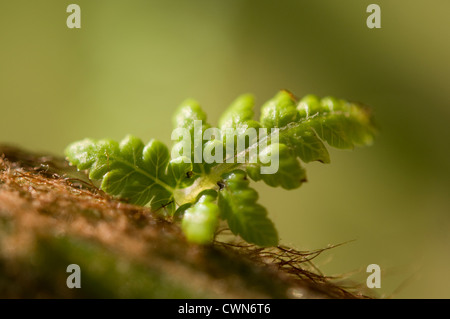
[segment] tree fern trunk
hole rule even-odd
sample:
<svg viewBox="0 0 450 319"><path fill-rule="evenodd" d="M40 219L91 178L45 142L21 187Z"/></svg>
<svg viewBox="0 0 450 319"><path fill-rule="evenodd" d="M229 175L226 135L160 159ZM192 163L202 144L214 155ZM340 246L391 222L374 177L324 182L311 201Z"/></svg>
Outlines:
<svg viewBox="0 0 450 319"><path fill-rule="evenodd" d="M177 224L162 219L148 209L118 201L105 194L89 181L84 174L67 165L63 158L38 155L12 147L0 146L0 251L0 298L38 298L42 297L77 298L292 298L362 297L330 283L326 278L304 268L299 268L299 253L282 248L262 249L252 246L242 246L216 242L210 246L196 246L186 242ZM81 288L69 289L66 284L67 268L71 264L78 264L81 270ZM305 267L308 254L304 254Z"/></svg>

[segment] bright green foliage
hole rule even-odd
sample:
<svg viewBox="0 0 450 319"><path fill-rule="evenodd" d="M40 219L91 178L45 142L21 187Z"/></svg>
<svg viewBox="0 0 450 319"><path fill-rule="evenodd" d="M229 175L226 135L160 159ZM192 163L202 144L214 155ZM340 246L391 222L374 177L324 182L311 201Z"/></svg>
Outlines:
<svg viewBox="0 0 450 319"><path fill-rule="evenodd" d="M154 140L145 145L137 138L129 136L119 143L111 140L98 140L86 139L69 145L65 153L70 162L81 170L89 170L90 179L101 181L101 190L138 205L147 205L169 218L182 219L182 228L189 241L202 244L211 242L220 219L225 220L232 232L249 242L262 246L278 245L278 236L273 224L267 217L267 210L257 203L258 194L249 185L248 177L255 181L263 180L269 186L290 189L298 188L306 179L306 174L301 162L319 161L323 163L330 163L329 155L324 143L340 149L347 149L372 143L375 132L370 111L360 105L329 97L321 99L310 94L297 102L290 92L282 91L262 106L260 122L254 120L254 98L250 95L243 95L234 101L219 120L220 130L235 129L238 133L233 137L236 145L241 141L245 147L239 154L235 148L227 155L226 136L209 140L195 140L195 133L203 134L210 126L206 121L206 114L195 100L186 100L176 111L173 122L174 128L188 129L189 139L180 138L174 143L172 151L177 154L190 147L191 153L171 159L169 149L161 142ZM194 163L195 152L215 154L218 149L223 149L222 163ZM261 168L268 165L261 157L279 154L279 168L275 174L262 174ZM248 128L256 129L257 135L253 141L245 134ZM230 161L224 159L236 159L243 155L246 162ZM270 129L266 135L259 134L258 128ZM203 125L199 127L194 126L194 120L201 120ZM254 159L255 149L259 156Z"/></svg>
<svg viewBox="0 0 450 319"><path fill-rule="evenodd" d="M305 171L296 157L295 153L285 144L272 144L263 150L262 154L273 152L274 154L278 151L279 163L279 168L276 174L261 174L260 166L265 164L258 163L256 164L249 164L247 167L247 173L255 181L263 180L268 185L274 187L280 186L285 189L294 189L300 187L302 183L306 181L306 173Z"/></svg>
<svg viewBox="0 0 450 319"><path fill-rule="evenodd" d="M80 169L88 169L90 178L94 180L102 180L101 189L112 195L116 195L138 205L149 205L154 209L162 208L170 212L174 210L173 191L175 187L180 187L187 184L187 174L191 169L191 165L184 163L179 157L170 161L169 150L163 143L153 140L145 146L139 138L128 136L120 144L111 140L96 141L87 139L71 144L66 150L66 154L70 161Z"/></svg>
<svg viewBox="0 0 450 319"><path fill-rule="evenodd" d="M218 203L223 217L228 223L230 229L234 234L239 235L248 242L257 243L262 246L274 246L278 244L278 234L273 224L267 216L267 212L265 208L257 203L258 195L256 191L249 187L249 182L244 171L237 170L224 176L226 186L219 193L219 199Z"/></svg>
<svg viewBox="0 0 450 319"><path fill-rule="evenodd" d="M182 220L182 228L188 240L195 243L204 244L212 241L219 221L219 209L215 201L216 201L217 193L212 196L208 194L201 195L197 202L186 210L185 210L183 219Z"/></svg>

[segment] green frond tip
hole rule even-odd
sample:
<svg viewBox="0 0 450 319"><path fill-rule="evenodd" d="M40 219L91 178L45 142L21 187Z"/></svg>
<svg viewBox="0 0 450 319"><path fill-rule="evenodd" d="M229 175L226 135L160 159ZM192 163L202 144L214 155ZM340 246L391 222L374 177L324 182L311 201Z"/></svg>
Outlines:
<svg viewBox="0 0 450 319"><path fill-rule="evenodd" d="M375 127L370 109L359 104L337 99L332 97L327 97L320 99L316 96L312 95L306 95L300 102L297 108L300 115L300 120L304 125L313 128L320 138L325 141L331 146L342 149L351 149L357 146L371 145L377 130Z"/></svg>
<svg viewBox="0 0 450 319"><path fill-rule="evenodd" d="M256 191L249 187L249 181L246 177L245 172L238 170L224 176L225 187L219 193L219 206L222 216L228 223L230 229L235 235L239 235L248 242L261 246L274 246L278 245L278 234L272 222L267 216L267 212L265 208L257 203L258 195Z"/></svg>
<svg viewBox="0 0 450 319"><path fill-rule="evenodd" d="M261 174L261 166L267 166L269 165L258 162L257 164L249 164L247 167L247 174L255 181L263 180L268 185L274 187L280 186L285 189L294 189L300 187L303 182L306 182L306 170L301 166L300 162L296 157L295 153L284 144L274 143L262 150L261 155L265 156L268 152L273 156L277 156L279 159L278 169L276 173L270 174Z"/></svg>
<svg viewBox="0 0 450 319"><path fill-rule="evenodd" d="M184 101L175 112L173 119L174 130L171 137L174 142L171 150L158 140L152 140L146 145L139 139L130 135L119 142L107 139L98 140L86 139L70 144L65 151L68 160L80 170L88 170L90 179L98 181L105 192L134 204L148 206L173 221L181 221L182 230L190 242L201 244L212 243L219 220L224 219L232 232L248 242L261 246L274 246L278 244L278 234L264 207L257 203L258 193L249 186L250 180L263 182L272 187L281 187L290 191L299 187L307 180L304 164L314 161L329 163L330 157L326 145L341 149L351 149L357 146L370 145L373 141L376 131L371 111L362 105L331 97L320 98L314 95L307 95L298 101L290 92L283 89L261 107L259 121L255 119L254 98L250 93L242 95L232 102L219 119L218 128L211 127L206 121L208 117L197 101L190 99ZM228 141L234 142L229 148Z"/></svg>
<svg viewBox="0 0 450 319"><path fill-rule="evenodd" d="M201 195L201 196L195 204L185 210L183 219L182 220L182 229L188 241L199 244L207 244L213 242L214 234L218 225L219 217L219 209L216 203L216 196L212 196L209 194Z"/></svg>
<svg viewBox="0 0 450 319"><path fill-rule="evenodd" d="M253 108L255 103L253 95L249 94L245 94L240 96L234 101L232 103L227 110L223 113L218 122L220 128L223 130L227 128L234 128L247 122L253 120L254 114Z"/></svg>
<svg viewBox="0 0 450 319"><path fill-rule="evenodd" d="M289 92L285 90L282 90L273 98L264 104L261 109L261 116L260 121L262 126L268 128L275 128L273 127L281 128L286 126L298 120L299 115L296 109L296 103L293 95Z"/></svg>
<svg viewBox="0 0 450 319"><path fill-rule="evenodd" d="M175 112L173 118L173 124L174 128L182 128L193 129L193 124L195 120L200 120L206 122L207 117L205 113L197 101L193 99L187 99L181 103L181 104Z"/></svg>

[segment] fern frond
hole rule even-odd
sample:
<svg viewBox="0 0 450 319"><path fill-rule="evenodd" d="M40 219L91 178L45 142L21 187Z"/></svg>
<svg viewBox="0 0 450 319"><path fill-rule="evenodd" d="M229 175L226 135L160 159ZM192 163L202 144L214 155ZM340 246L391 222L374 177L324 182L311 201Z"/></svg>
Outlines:
<svg viewBox="0 0 450 319"><path fill-rule="evenodd" d="M329 164L330 160L326 145L342 149L351 149L356 146L371 145L376 131L371 114L368 109L357 104L329 97L321 99L310 94L298 102L289 91L280 91L277 95L262 106L259 122L254 119L254 98L249 94L238 97L223 114L219 121L220 130L212 128L207 122L206 114L195 100L190 99L183 102L175 113L173 121L175 130L181 130L183 134L176 139L171 151L172 160L166 145L153 139L146 145L136 137L128 136L119 143L111 140L98 140L86 139L69 145L65 152L69 161L81 170L88 170L90 179L101 181L101 189L110 194L139 205L147 205L169 217L181 218L183 230L190 241L203 244L212 241L219 217L226 220L233 233L252 243L262 246L278 245L278 235L272 222L268 219L266 209L257 203L258 194L249 185L248 177L255 181L264 181L268 186L292 189L300 187L306 180L306 173L302 163L316 161ZM271 167L266 158L278 158L277 169L270 174L265 174L263 169ZM218 161L197 161L205 154L209 154ZM232 135L217 134L232 130ZM202 138L209 131L210 138ZM228 144L229 140L234 143L231 149ZM253 137L248 132L256 132Z"/></svg>

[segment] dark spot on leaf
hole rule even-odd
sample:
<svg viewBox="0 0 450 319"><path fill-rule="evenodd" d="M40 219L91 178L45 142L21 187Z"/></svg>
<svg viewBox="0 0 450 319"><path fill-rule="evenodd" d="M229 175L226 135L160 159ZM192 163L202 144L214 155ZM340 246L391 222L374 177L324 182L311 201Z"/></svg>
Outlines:
<svg viewBox="0 0 450 319"><path fill-rule="evenodd" d="M224 187L225 189L226 184L222 181L218 181L217 184L219 187L221 191Z"/></svg>

